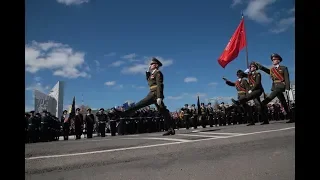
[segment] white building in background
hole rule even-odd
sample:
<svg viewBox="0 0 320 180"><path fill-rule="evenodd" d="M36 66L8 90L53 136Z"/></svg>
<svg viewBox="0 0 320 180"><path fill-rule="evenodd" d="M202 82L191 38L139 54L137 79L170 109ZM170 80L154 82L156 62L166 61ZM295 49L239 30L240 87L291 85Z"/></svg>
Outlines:
<svg viewBox="0 0 320 180"><path fill-rule="evenodd" d="M46 110L57 117L61 117L63 110L64 89L64 82L60 81L58 81L56 85L52 88L48 95L44 93L37 90L34 91L34 102L35 108L34 108L36 112L41 112L44 110Z"/></svg>

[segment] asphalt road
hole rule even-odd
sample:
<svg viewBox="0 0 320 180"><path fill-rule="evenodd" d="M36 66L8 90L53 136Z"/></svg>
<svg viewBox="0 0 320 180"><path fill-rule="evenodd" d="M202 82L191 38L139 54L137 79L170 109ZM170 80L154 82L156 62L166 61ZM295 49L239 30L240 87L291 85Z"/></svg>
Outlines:
<svg viewBox="0 0 320 180"><path fill-rule="evenodd" d="M290 180L295 179L295 124L286 124L283 120L266 125L260 125L252 126L238 125L191 130L177 130L175 136L162 136L161 133L142 134L130 136L121 136L87 139L63 141L43 143L27 144L25 150L25 171L26 179L43 180L122 180L176 180L180 179L189 180L204 180L208 179L227 180Z"/></svg>

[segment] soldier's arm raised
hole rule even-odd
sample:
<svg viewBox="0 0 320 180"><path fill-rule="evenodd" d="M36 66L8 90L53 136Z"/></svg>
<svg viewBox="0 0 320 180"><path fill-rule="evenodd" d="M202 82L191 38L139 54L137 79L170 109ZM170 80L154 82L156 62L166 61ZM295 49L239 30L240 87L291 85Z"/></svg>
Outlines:
<svg viewBox="0 0 320 180"><path fill-rule="evenodd" d="M164 89L163 80L163 75L161 71L158 71L156 74L156 79L157 89L156 94L157 98L161 98L165 97L163 95L163 87Z"/></svg>
<svg viewBox="0 0 320 180"><path fill-rule="evenodd" d="M262 65L258 63L254 63L259 67L257 68L263 71L268 74L270 74L270 69L265 67Z"/></svg>
<svg viewBox="0 0 320 180"><path fill-rule="evenodd" d="M285 86L286 90L290 90L290 83L289 72L287 67L284 67L283 70L284 76Z"/></svg>
<svg viewBox="0 0 320 180"><path fill-rule="evenodd" d="M228 80L227 82L226 80L226 84L230 86L235 86L235 83L232 82Z"/></svg>
<svg viewBox="0 0 320 180"><path fill-rule="evenodd" d="M255 79L255 84L253 86L251 90L253 91L254 90L258 89L260 87L261 83L261 74L259 73L257 73Z"/></svg>

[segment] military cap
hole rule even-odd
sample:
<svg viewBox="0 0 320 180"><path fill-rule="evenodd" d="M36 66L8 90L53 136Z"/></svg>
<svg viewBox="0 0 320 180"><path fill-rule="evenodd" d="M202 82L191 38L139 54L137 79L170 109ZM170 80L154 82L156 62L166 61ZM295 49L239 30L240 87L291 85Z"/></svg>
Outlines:
<svg viewBox="0 0 320 180"><path fill-rule="evenodd" d="M237 75L241 75L245 73L244 72L243 70L238 70L237 73Z"/></svg>
<svg viewBox="0 0 320 180"><path fill-rule="evenodd" d="M162 65L162 64L157 58L153 57L151 60L150 65L153 64L158 64L159 67L163 66Z"/></svg>
<svg viewBox="0 0 320 180"><path fill-rule="evenodd" d="M221 104L224 104L224 102L221 102Z"/></svg>
<svg viewBox="0 0 320 180"><path fill-rule="evenodd" d="M35 112L36 111L31 111L28 113L34 114Z"/></svg>
<svg viewBox="0 0 320 180"><path fill-rule="evenodd" d="M199 104L204 105L203 101L202 103Z"/></svg>
<svg viewBox="0 0 320 180"><path fill-rule="evenodd" d="M76 108L76 111L80 111L80 108Z"/></svg>
<svg viewBox="0 0 320 180"><path fill-rule="evenodd" d="M273 53L272 55L271 53L271 58L270 56L271 62L273 58L276 57L281 61L279 62L282 62L282 58L279 54L275 53Z"/></svg>
<svg viewBox="0 0 320 180"><path fill-rule="evenodd" d="M188 104L185 104L185 106L188 106Z"/></svg>
<svg viewBox="0 0 320 180"><path fill-rule="evenodd" d="M251 66L255 66L258 70L258 67L256 63L255 62L251 62L250 64L250 68Z"/></svg>
<svg viewBox="0 0 320 180"><path fill-rule="evenodd" d="M88 108L87 111L92 111L91 108Z"/></svg>
<svg viewBox="0 0 320 180"><path fill-rule="evenodd" d="M65 110L64 109L63 113L67 112L66 113L69 111Z"/></svg>
<svg viewBox="0 0 320 180"><path fill-rule="evenodd" d="M100 111L104 111L104 108L100 108Z"/></svg>
<svg viewBox="0 0 320 180"><path fill-rule="evenodd" d="M192 104L192 106L195 106L195 104Z"/></svg>
<svg viewBox="0 0 320 180"><path fill-rule="evenodd" d="M208 104L209 105L211 105L210 101Z"/></svg>

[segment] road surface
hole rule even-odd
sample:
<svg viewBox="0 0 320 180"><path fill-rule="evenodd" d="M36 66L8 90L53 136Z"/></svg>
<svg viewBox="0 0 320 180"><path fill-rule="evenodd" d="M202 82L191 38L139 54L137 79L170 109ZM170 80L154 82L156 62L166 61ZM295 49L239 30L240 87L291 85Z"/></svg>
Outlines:
<svg viewBox="0 0 320 180"><path fill-rule="evenodd" d="M87 139L28 144L26 144L25 155L25 171L26 179L39 180L141 180L176 180L180 179L189 180L209 180L213 179L222 180L290 180L295 179L295 124L287 124L283 121L277 121L267 125L260 125L250 126L240 125L184 130L177 130L175 136L163 136L159 133L142 134L127 136L121 136Z"/></svg>

